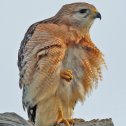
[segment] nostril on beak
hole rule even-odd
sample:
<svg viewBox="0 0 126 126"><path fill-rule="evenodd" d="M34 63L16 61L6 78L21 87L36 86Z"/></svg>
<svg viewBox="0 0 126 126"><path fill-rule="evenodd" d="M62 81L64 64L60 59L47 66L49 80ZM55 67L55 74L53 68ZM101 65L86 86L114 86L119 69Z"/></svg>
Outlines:
<svg viewBox="0 0 126 126"><path fill-rule="evenodd" d="M101 21L101 17L102 18L100 13L98 12L96 12L95 18L99 18Z"/></svg>

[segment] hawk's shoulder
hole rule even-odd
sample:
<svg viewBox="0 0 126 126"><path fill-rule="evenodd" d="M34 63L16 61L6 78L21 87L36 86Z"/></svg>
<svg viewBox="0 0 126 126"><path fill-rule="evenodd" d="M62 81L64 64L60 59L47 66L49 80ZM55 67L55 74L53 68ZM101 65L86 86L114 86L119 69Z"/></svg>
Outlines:
<svg viewBox="0 0 126 126"><path fill-rule="evenodd" d="M40 24L44 21L40 21L38 22L37 22L33 24L30 26L25 34L25 35L22 41L21 42L20 48L18 54L18 65L20 71L22 69L21 64L22 59L23 61L23 54L22 56L25 46L29 40L30 40L38 24Z"/></svg>
<svg viewBox="0 0 126 126"><path fill-rule="evenodd" d="M37 26L44 23L44 24L47 23L55 23L55 19L54 21L55 17L53 20L53 17L50 18L45 20L44 20L34 23L30 26L25 34L25 35L22 41L21 42L20 48L18 54L18 66L20 71L22 69L21 64L21 63L23 59L23 54L22 56L25 46L30 39L31 39L34 32Z"/></svg>

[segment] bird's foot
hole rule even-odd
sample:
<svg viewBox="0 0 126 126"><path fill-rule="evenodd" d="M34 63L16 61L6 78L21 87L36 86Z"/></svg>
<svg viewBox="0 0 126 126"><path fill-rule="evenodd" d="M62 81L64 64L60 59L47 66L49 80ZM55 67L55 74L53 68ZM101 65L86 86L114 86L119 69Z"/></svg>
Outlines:
<svg viewBox="0 0 126 126"><path fill-rule="evenodd" d="M70 69L62 71L61 71L60 75L62 79L64 79L69 82L70 81L73 79L73 75L72 70L68 70Z"/></svg>
<svg viewBox="0 0 126 126"><path fill-rule="evenodd" d="M63 117L63 113L61 108L59 108L58 112L58 116L56 122L56 126L61 123L63 123L67 126L72 126L70 125L75 123L73 119L66 119Z"/></svg>
<svg viewBox="0 0 126 126"><path fill-rule="evenodd" d="M67 126L70 126L69 122L65 119L62 118L62 119L57 120L56 125L57 126L61 123L63 123Z"/></svg>
<svg viewBox="0 0 126 126"><path fill-rule="evenodd" d="M74 119L68 119L66 120L70 123L68 124L74 124L75 123Z"/></svg>

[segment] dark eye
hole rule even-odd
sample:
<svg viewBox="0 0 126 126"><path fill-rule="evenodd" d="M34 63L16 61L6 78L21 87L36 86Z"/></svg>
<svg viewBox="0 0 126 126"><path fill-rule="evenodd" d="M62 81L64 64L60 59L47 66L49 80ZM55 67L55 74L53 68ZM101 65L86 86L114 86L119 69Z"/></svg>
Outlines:
<svg viewBox="0 0 126 126"><path fill-rule="evenodd" d="M87 11L87 9L82 9L78 12L82 13L86 13Z"/></svg>

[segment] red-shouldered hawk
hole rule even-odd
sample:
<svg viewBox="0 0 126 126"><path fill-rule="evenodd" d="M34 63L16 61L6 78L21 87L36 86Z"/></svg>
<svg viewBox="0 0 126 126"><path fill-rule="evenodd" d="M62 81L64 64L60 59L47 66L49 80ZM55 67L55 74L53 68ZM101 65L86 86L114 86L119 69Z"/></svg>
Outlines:
<svg viewBox="0 0 126 126"><path fill-rule="evenodd" d="M20 73L20 79L19 84L22 89L23 87L23 93L22 100L24 108L27 108L28 116L31 121L35 123L35 126L47 126L54 122L58 123L63 122L68 126L72 123L75 123L72 119L73 109L75 105L78 101L84 101L87 94L96 86L98 81L102 78L101 72L101 68L104 63L103 55L99 49L95 45L92 41L90 37L89 31L91 26L96 18L101 18L100 14L94 6L90 4L81 2L83 3L75 3L64 5L55 16L45 20L36 23L30 26L30 27L26 33L24 38L21 44L18 55L18 65Z"/></svg>

